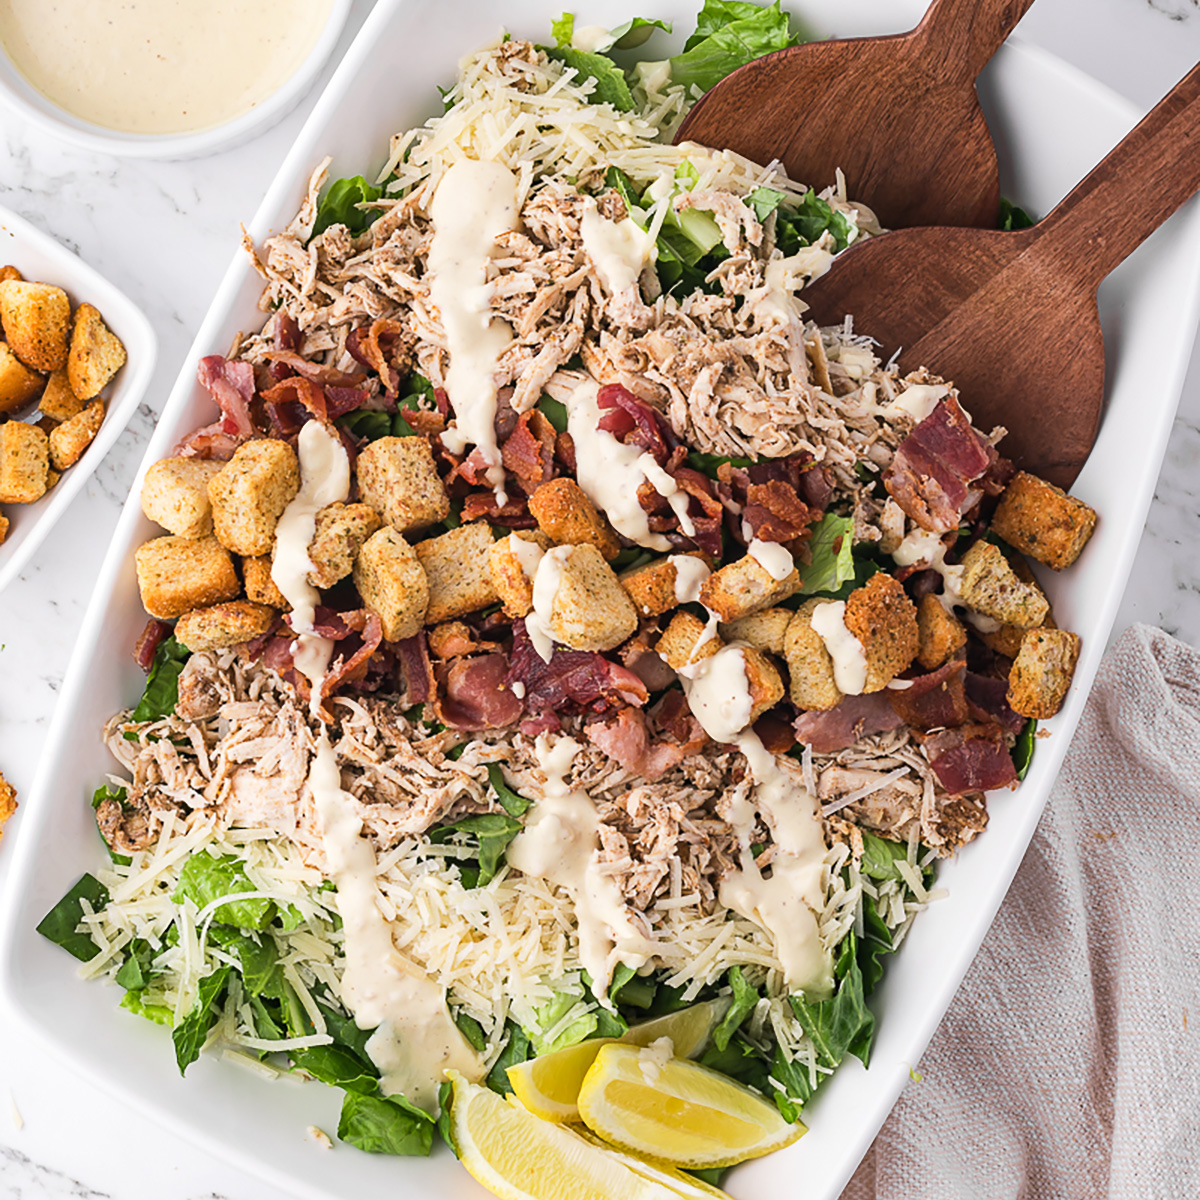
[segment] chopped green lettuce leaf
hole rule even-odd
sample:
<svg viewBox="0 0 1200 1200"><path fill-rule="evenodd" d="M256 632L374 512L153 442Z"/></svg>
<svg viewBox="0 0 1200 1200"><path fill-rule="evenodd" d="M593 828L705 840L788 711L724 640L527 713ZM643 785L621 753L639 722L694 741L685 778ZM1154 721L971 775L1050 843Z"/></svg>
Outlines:
<svg viewBox="0 0 1200 1200"><path fill-rule="evenodd" d="M345 1049L335 1045L320 1045L288 1052L294 1069L302 1070L321 1082L363 1095L372 1095L378 1089L378 1075L373 1067Z"/></svg>
<svg viewBox="0 0 1200 1200"><path fill-rule="evenodd" d="M500 813L487 813L465 818L455 823L439 827L430 836L430 840L436 843L445 842L454 833L473 834L477 839L478 874L468 882L468 868L459 866L468 887L486 886L497 874L504 859L504 852L508 845L524 826L519 820Z"/></svg>
<svg viewBox="0 0 1200 1200"><path fill-rule="evenodd" d="M36 931L83 962L89 961L99 953L100 949L87 933L76 932L83 915L82 901L86 901L93 911L102 910L109 902L109 894L105 886L89 874L85 874L38 924Z"/></svg>
<svg viewBox="0 0 1200 1200"><path fill-rule="evenodd" d="M633 18L607 31L609 36L591 47L594 52L606 55L611 49L630 50L643 45L655 28L670 32L671 24L655 19ZM551 31L559 48L570 47L574 37L575 18L573 14L565 12L552 22Z"/></svg>
<svg viewBox="0 0 1200 1200"><path fill-rule="evenodd" d="M860 864L860 871L869 878L880 881L895 880L903 882L903 877L896 867L896 861L907 860L907 844L881 837L863 828L863 854Z"/></svg>
<svg viewBox="0 0 1200 1200"><path fill-rule="evenodd" d="M215 857L203 851L191 854L181 869L178 884L171 898L177 902L189 898L200 910L220 897L252 892L257 890L246 875L242 863L233 856ZM263 930L270 924L275 914L275 904L269 899L258 897L236 900L220 905L213 911L213 923L251 930Z"/></svg>
<svg viewBox="0 0 1200 1200"><path fill-rule="evenodd" d="M319 202L312 236L318 235L334 224L343 224L353 236L363 233L379 215L378 210L365 210L355 207L361 203L378 200L383 195L383 190L368 183L362 175L334 181Z"/></svg>
<svg viewBox="0 0 1200 1200"><path fill-rule="evenodd" d="M777 208L776 231L776 243L785 255L792 255L802 248L815 243L827 231L832 235L836 252L846 249L855 228L845 214L835 209L810 188L797 204L790 204Z"/></svg>
<svg viewBox="0 0 1200 1200"><path fill-rule="evenodd" d="M508 1040L486 1078L486 1084L492 1090L502 1095L510 1094L512 1089L507 1076L507 1068L524 1062L531 1057L532 1044L529 1037L521 1026L510 1020L507 1024Z"/></svg>
<svg viewBox="0 0 1200 1200"><path fill-rule="evenodd" d="M175 1046L177 1062L181 1075L185 1074L187 1067L197 1059L210 1030L219 1018L216 1002L226 987L233 969L227 964L199 981L192 1009L172 1031L172 1038Z"/></svg>
<svg viewBox="0 0 1200 1200"><path fill-rule="evenodd" d="M1031 216L1006 198L1001 196L998 228L1003 231L1011 231L1031 227L1035 222Z"/></svg>
<svg viewBox="0 0 1200 1200"><path fill-rule="evenodd" d="M469 1044L477 1051L482 1052L486 1046L486 1038L482 1027L478 1021L460 1008L454 1015L455 1023Z"/></svg>
<svg viewBox="0 0 1200 1200"><path fill-rule="evenodd" d="M536 406L550 422L556 432L561 433L567 431L568 421L568 415L565 405L547 395L543 395Z"/></svg>
<svg viewBox="0 0 1200 1200"><path fill-rule="evenodd" d="M174 712L178 697L178 678L192 652L171 636L163 640L156 649L154 659L143 694L131 717L133 722L147 722L171 716Z"/></svg>
<svg viewBox="0 0 1200 1200"><path fill-rule="evenodd" d="M499 764L493 763L488 766L488 774L489 784L504 810L512 817L521 817L531 806L532 802L511 789L505 781Z"/></svg>
<svg viewBox="0 0 1200 1200"><path fill-rule="evenodd" d="M437 1130L442 1139L456 1157L459 1157L458 1149L453 1137L450 1111L453 1099L452 1084L448 1081L443 1081L439 1086L438 1095L439 1114L436 1123Z"/></svg>
<svg viewBox="0 0 1200 1200"><path fill-rule="evenodd" d="M357 409L335 419L335 424L338 428L346 430L356 437L372 441L392 433L393 416L380 410Z"/></svg>
<svg viewBox="0 0 1200 1200"><path fill-rule="evenodd" d="M855 578L853 551L854 519L827 512L813 529L808 543L812 561L803 570L801 595L809 595L836 592L844 583Z"/></svg>
<svg viewBox="0 0 1200 1200"><path fill-rule="evenodd" d="M531 1039L535 1054L539 1056L577 1043L592 1037L597 1030L598 1020L594 1011L582 1011L562 1029L556 1031L553 1038L547 1037L583 998L578 991L567 990L557 993L553 999L535 1010L537 1027L527 1031Z"/></svg>
<svg viewBox="0 0 1200 1200"><path fill-rule="evenodd" d="M398 1096L366 1095L352 1090L346 1092L340 1116L337 1134L340 1139L366 1152L410 1156L424 1156L430 1153L434 1127L433 1118Z"/></svg>
<svg viewBox="0 0 1200 1200"><path fill-rule="evenodd" d="M1036 719L1029 718L1026 722L1013 747L1011 753L1018 781L1024 781L1032 764L1036 745L1036 733L1038 724Z"/></svg>
<svg viewBox="0 0 1200 1200"><path fill-rule="evenodd" d="M683 52L670 58L672 83L706 91L739 67L766 54L809 39L807 34L791 34L788 14L782 11L780 0L766 6L735 0L705 0L694 31L685 44Z"/></svg>
<svg viewBox="0 0 1200 1200"><path fill-rule="evenodd" d="M718 478L718 470L721 465L728 464L735 468L747 468L755 464L755 459L744 457L715 455L702 453L695 451L688 451L687 460L688 465L701 472L714 480Z"/></svg>
<svg viewBox="0 0 1200 1200"><path fill-rule="evenodd" d="M165 1006L144 1003L137 991L127 991L118 1006L161 1026L170 1027L173 1022L173 1011Z"/></svg>
<svg viewBox="0 0 1200 1200"><path fill-rule="evenodd" d="M141 991L147 986L154 974L151 964L155 954L149 943L143 939L135 938L127 948L127 956L115 977L115 981L127 991Z"/></svg>
<svg viewBox="0 0 1200 1200"><path fill-rule="evenodd" d="M545 48L548 56L575 70L580 82L590 78L595 85L591 94L592 103L608 103L619 111L630 112L636 107L627 81L623 72L611 59L604 55L582 51L569 46L561 46L556 48Z"/></svg>
<svg viewBox="0 0 1200 1200"><path fill-rule="evenodd" d="M740 967L734 966L729 969L727 977L733 991L733 1004L713 1033L712 1039L718 1050L725 1051L729 1044L730 1040L756 1006L761 998L758 990L747 982Z"/></svg>

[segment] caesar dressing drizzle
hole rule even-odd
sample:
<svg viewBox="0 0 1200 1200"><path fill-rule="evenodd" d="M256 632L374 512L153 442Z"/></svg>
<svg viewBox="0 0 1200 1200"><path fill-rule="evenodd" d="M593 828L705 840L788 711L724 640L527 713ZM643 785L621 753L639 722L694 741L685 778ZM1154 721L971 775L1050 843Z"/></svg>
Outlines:
<svg viewBox="0 0 1200 1200"><path fill-rule="evenodd" d="M845 601L832 601L816 605L810 619L812 629L820 636L832 661L835 681L839 690L846 695L861 695L865 686L867 677L867 663L865 650L861 641L851 633L845 624L844 617L846 606Z"/></svg>

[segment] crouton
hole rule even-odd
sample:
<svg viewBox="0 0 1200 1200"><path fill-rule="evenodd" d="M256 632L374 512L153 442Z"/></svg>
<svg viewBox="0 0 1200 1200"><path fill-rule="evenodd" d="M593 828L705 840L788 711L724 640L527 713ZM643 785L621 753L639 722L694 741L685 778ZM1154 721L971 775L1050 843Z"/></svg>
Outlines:
<svg viewBox="0 0 1200 1200"><path fill-rule="evenodd" d="M51 467L47 473L47 481L46 490L48 492L54 488L61 478L61 473Z"/></svg>
<svg viewBox="0 0 1200 1200"><path fill-rule="evenodd" d="M352 573L355 560L363 544L382 524L382 519L376 511L366 504L332 503L316 513L314 535L308 546L308 556L313 566L306 578L313 587L329 588Z"/></svg>
<svg viewBox="0 0 1200 1200"><path fill-rule="evenodd" d="M1035 582L1021 582L1001 550L993 544L980 540L974 544L962 559L963 572L959 587L959 594L967 608L1001 622L1027 629L1041 625L1049 609L1048 602Z"/></svg>
<svg viewBox="0 0 1200 1200"><path fill-rule="evenodd" d="M792 615L785 634L784 653L790 676L790 698L799 709L824 711L836 707L844 697L836 682L832 659L821 636L811 627L812 612L825 601L815 598L805 602Z"/></svg>
<svg viewBox="0 0 1200 1200"><path fill-rule="evenodd" d="M42 414L58 422L66 421L83 410L85 405L83 400L79 399L71 389L66 368L51 373L47 380L39 402L39 408Z"/></svg>
<svg viewBox="0 0 1200 1200"><path fill-rule="evenodd" d="M9 420L0 425L0 502L19 503L30 503L41 497L47 489L47 477L49 466L49 442L46 433L34 425L14 420Z"/></svg>
<svg viewBox="0 0 1200 1200"><path fill-rule="evenodd" d="M636 633L639 619L633 603L598 548L590 543L580 543L558 548L550 553L561 555L560 570L548 620L549 629L556 641L578 650L611 650Z"/></svg>
<svg viewBox="0 0 1200 1200"><path fill-rule="evenodd" d="M724 644L719 636L703 621L685 610L675 614L655 647L658 654L676 671L715 655Z"/></svg>
<svg viewBox="0 0 1200 1200"><path fill-rule="evenodd" d="M752 724L765 712L783 700L785 689L779 670L763 653L749 645L742 648L748 689L752 704L748 725Z"/></svg>
<svg viewBox="0 0 1200 1200"><path fill-rule="evenodd" d="M945 607L937 596L928 593L920 599L917 608L918 640L917 661L930 672L941 666L959 649L966 644L967 635L965 627Z"/></svg>
<svg viewBox="0 0 1200 1200"><path fill-rule="evenodd" d="M430 595L429 583L416 551L392 526L383 526L368 538L358 554L353 571L353 578L365 605L380 617L385 640L395 642L414 636L424 626Z"/></svg>
<svg viewBox="0 0 1200 1200"><path fill-rule="evenodd" d="M176 640L193 652L219 649L238 645L267 632L278 617L277 611L269 606L245 600L236 600L190 611L179 618L174 631Z"/></svg>
<svg viewBox="0 0 1200 1200"><path fill-rule="evenodd" d="M507 615L515 619L525 617L532 608L533 579L542 554L553 545L543 532L523 530L493 542L489 550L489 570L492 583Z"/></svg>
<svg viewBox="0 0 1200 1200"><path fill-rule="evenodd" d="M23 276L19 269L12 265L4 265L0 270L0 283L10 280L23 280Z"/></svg>
<svg viewBox="0 0 1200 1200"><path fill-rule="evenodd" d="M1077 558L1094 531L1097 515L1094 509L1050 483L1020 470L1006 488L992 518L992 531L1018 550L1057 571L1070 566Z"/></svg>
<svg viewBox="0 0 1200 1200"><path fill-rule="evenodd" d="M273 439L258 439L240 444L231 459L208 483L214 532L219 541L228 549L243 556L253 557L270 554L279 517L300 489L300 475L296 452L285 442Z"/></svg>
<svg viewBox="0 0 1200 1200"><path fill-rule="evenodd" d="M678 585L678 570L675 561L681 556L673 555L640 566L619 576L622 585L630 596L641 615L645 617L660 615L676 607L682 602ZM704 555L698 552L692 552L684 557L695 559L700 578L694 580L695 584L700 584L707 575L708 570ZM689 577L686 585L693 586L693 580Z"/></svg>
<svg viewBox="0 0 1200 1200"><path fill-rule="evenodd" d="M754 557L748 555L714 572L705 582L700 591L700 601L711 611L717 613L723 622L729 623L777 604L797 592L802 584L799 573L795 568L782 580L775 579Z"/></svg>
<svg viewBox="0 0 1200 1200"><path fill-rule="evenodd" d="M787 628L793 615L792 611L784 608L772 607L752 614L732 622L720 624L721 635L728 641L742 641L759 650L783 656Z"/></svg>
<svg viewBox="0 0 1200 1200"><path fill-rule="evenodd" d="M0 283L0 319L6 340L17 358L28 367L47 372L56 370L66 365L68 356L68 333L70 326L70 303L65 290L52 285L11 279Z"/></svg>
<svg viewBox="0 0 1200 1200"><path fill-rule="evenodd" d="M493 541L490 527L487 522L477 521L460 526L436 537L418 543L414 548L428 580L429 600L426 621L431 624L467 614L497 602L498 597L491 578L489 556Z"/></svg>
<svg viewBox="0 0 1200 1200"><path fill-rule="evenodd" d="M212 509L208 489L209 482L226 465L219 461L175 457L158 461L147 470L140 497L142 510L147 517L177 536L195 538L208 536L213 532Z"/></svg>
<svg viewBox="0 0 1200 1200"><path fill-rule="evenodd" d="M243 557L241 561L243 582L247 599L257 604L266 605L281 611L290 611L291 605L275 583L272 576L272 559L266 555L256 557Z"/></svg>
<svg viewBox="0 0 1200 1200"><path fill-rule="evenodd" d="M1054 716L1060 709L1072 681L1082 641L1078 635L1060 629L1041 628L1026 632L1009 674L1008 702L1013 711L1023 716L1044 719Z"/></svg>
<svg viewBox="0 0 1200 1200"><path fill-rule="evenodd" d="M72 390L81 400L88 400L98 395L126 361L127 355L123 344L107 326L98 310L86 302L80 304L76 310L67 364L68 378Z"/></svg>
<svg viewBox="0 0 1200 1200"><path fill-rule="evenodd" d="M17 810L16 791L0 773L0 838L2 838L4 826Z"/></svg>
<svg viewBox="0 0 1200 1200"><path fill-rule="evenodd" d="M601 514L577 482L567 477L561 477L541 484L529 498L528 505L540 528L556 544L590 544L595 546L606 560L612 560L621 550L620 542L606 518Z"/></svg>
<svg viewBox="0 0 1200 1200"><path fill-rule="evenodd" d="M1018 653L1025 634L1028 630L1012 625L1000 624L996 629L983 629L975 625L975 634L986 646L994 652L1008 658L1015 658ZM1057 628L1051 611L1039 628Z"/></svg>
<svg viewBox="0 0 1200 1200"><path fill-rule="evenodd" d="M374 440L359 454L356 464L356 476L362 500L376 510L388 524L402 534L424 528L444 520L450 511L449 497L437 472L428 439L420 436L398 437L387 436Z"/></svg>
<svg viewBox="0 0 1200 1200"><path fill-rule="evenodd" d="M10 527L10 522L8 518L0 513L0 545L6 540Z"/></svg>
<svg viewBox="0 0 1200 1200"><path fill-rule="evenodd" d="M863 693L879 691L901 672L910 666L917 654L919 643L919 634L916 608L898 580L883 572L878 572L863 586L852 591L847 601L843 619L847 629L863 645L867 663L867 673Z"/></svg>
<svg viewBox="0 0 1200 1200"><path fill-rule="evenodd" d="M49 434L50 459L55 469L61 471L74 464L92 442L101 427L105 413L104 400L96 399L89 404L82 411L56 427Z"/></svg>
<svg viewBox="0 0 1200 1200"><path fill-rule="evenodd" d="M148 614L161 620L172 620L191 610L238 598L241 588L230 553L213 537L194 539L167 535L150 540L139 547L135 555L138 583L143 606Z"/></svg>
<svg viewBox="0 0 1200 1200"><path fill-rule="evenodd" d="M46 381L43 376L21 363L8 345L0 341L0 413L13 412L28 404L41 392Z"/></svg>

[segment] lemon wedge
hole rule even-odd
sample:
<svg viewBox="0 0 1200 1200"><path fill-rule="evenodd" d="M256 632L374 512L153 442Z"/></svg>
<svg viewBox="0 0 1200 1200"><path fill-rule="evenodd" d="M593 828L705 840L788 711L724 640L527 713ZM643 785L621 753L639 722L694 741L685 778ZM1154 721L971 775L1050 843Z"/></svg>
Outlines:
<svg viewBox="0 0 1200 1200"><path fill-rule="evenodd" d="M796 1141L806 1130L802 1123L788 1124L772 1104L749 1089L706 1067L680 1058L668 1059L630 1046L611 1044L602 1047L584 1079L577 1102L583 1122L602 1139L653 1161L680 1167L726 1167L773 1151Z"/></svg>
<svg viewBox="0 0 1200 1200"><path fill-rule="evenodd" d="M544 1121L525 1110L513 1097L505 1099L482 1086L470 1083L456 1072L449 1072L452 1084L451 1131L462 1163L478 1182L503 1200L678 1200L683 1193L635 1170L604 1149L563 1126Z"/></svg>
<svg viewBox="0 0 1200 1200"><path fill-rule="evenodd" d="M687 1058L703 1050L713 1030L728 1010L731 1000L724 997L690 1006L668 1015L632 1026L620 1039L590 1039L508 1068L507 1073L510 1085L524 1106L542 1119L563 1122L580 1120L577 1099L584 1078L602 1047L619 1042L645 1047L663 1037L671 1038L675 1055Z"/></svg>

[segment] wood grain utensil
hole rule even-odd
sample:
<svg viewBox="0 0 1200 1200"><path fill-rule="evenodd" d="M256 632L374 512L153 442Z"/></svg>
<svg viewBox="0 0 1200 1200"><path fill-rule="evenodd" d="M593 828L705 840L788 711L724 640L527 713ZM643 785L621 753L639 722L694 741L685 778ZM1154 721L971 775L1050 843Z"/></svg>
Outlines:
<svg viewBox="0 0 1200 1200"><path fill-rule="evenodd" d="M888 229L934 224L994 228L1000 211L996 153L976 92L975 79L1034 0L934 0L917 28L901 35L806 43L770 54L736 70L704 95L691 110L675 138L733 150L759 163L780 159L791 178L821 188L833 183L838 167L844 172L850 196L870 206Z"/></svg>
<svg viewBox="0 0 1200 1200"><path fill-rule="evenodd" d="M852 313L856 328L880 341L885 359L899 346L902 372L924 366L955 383L977 427L986 430L999 423L1010 430L1001 447L1018 465L1065 488L1075 479L1094 443L1103 407L1105 362L1096 291L1103 279L1200 188L1200 69L1198 65L1040 224L1015 232L944 228L904 229L869 240L838 257L830 271L802 292L816 321L829 325Z"/></svg>

